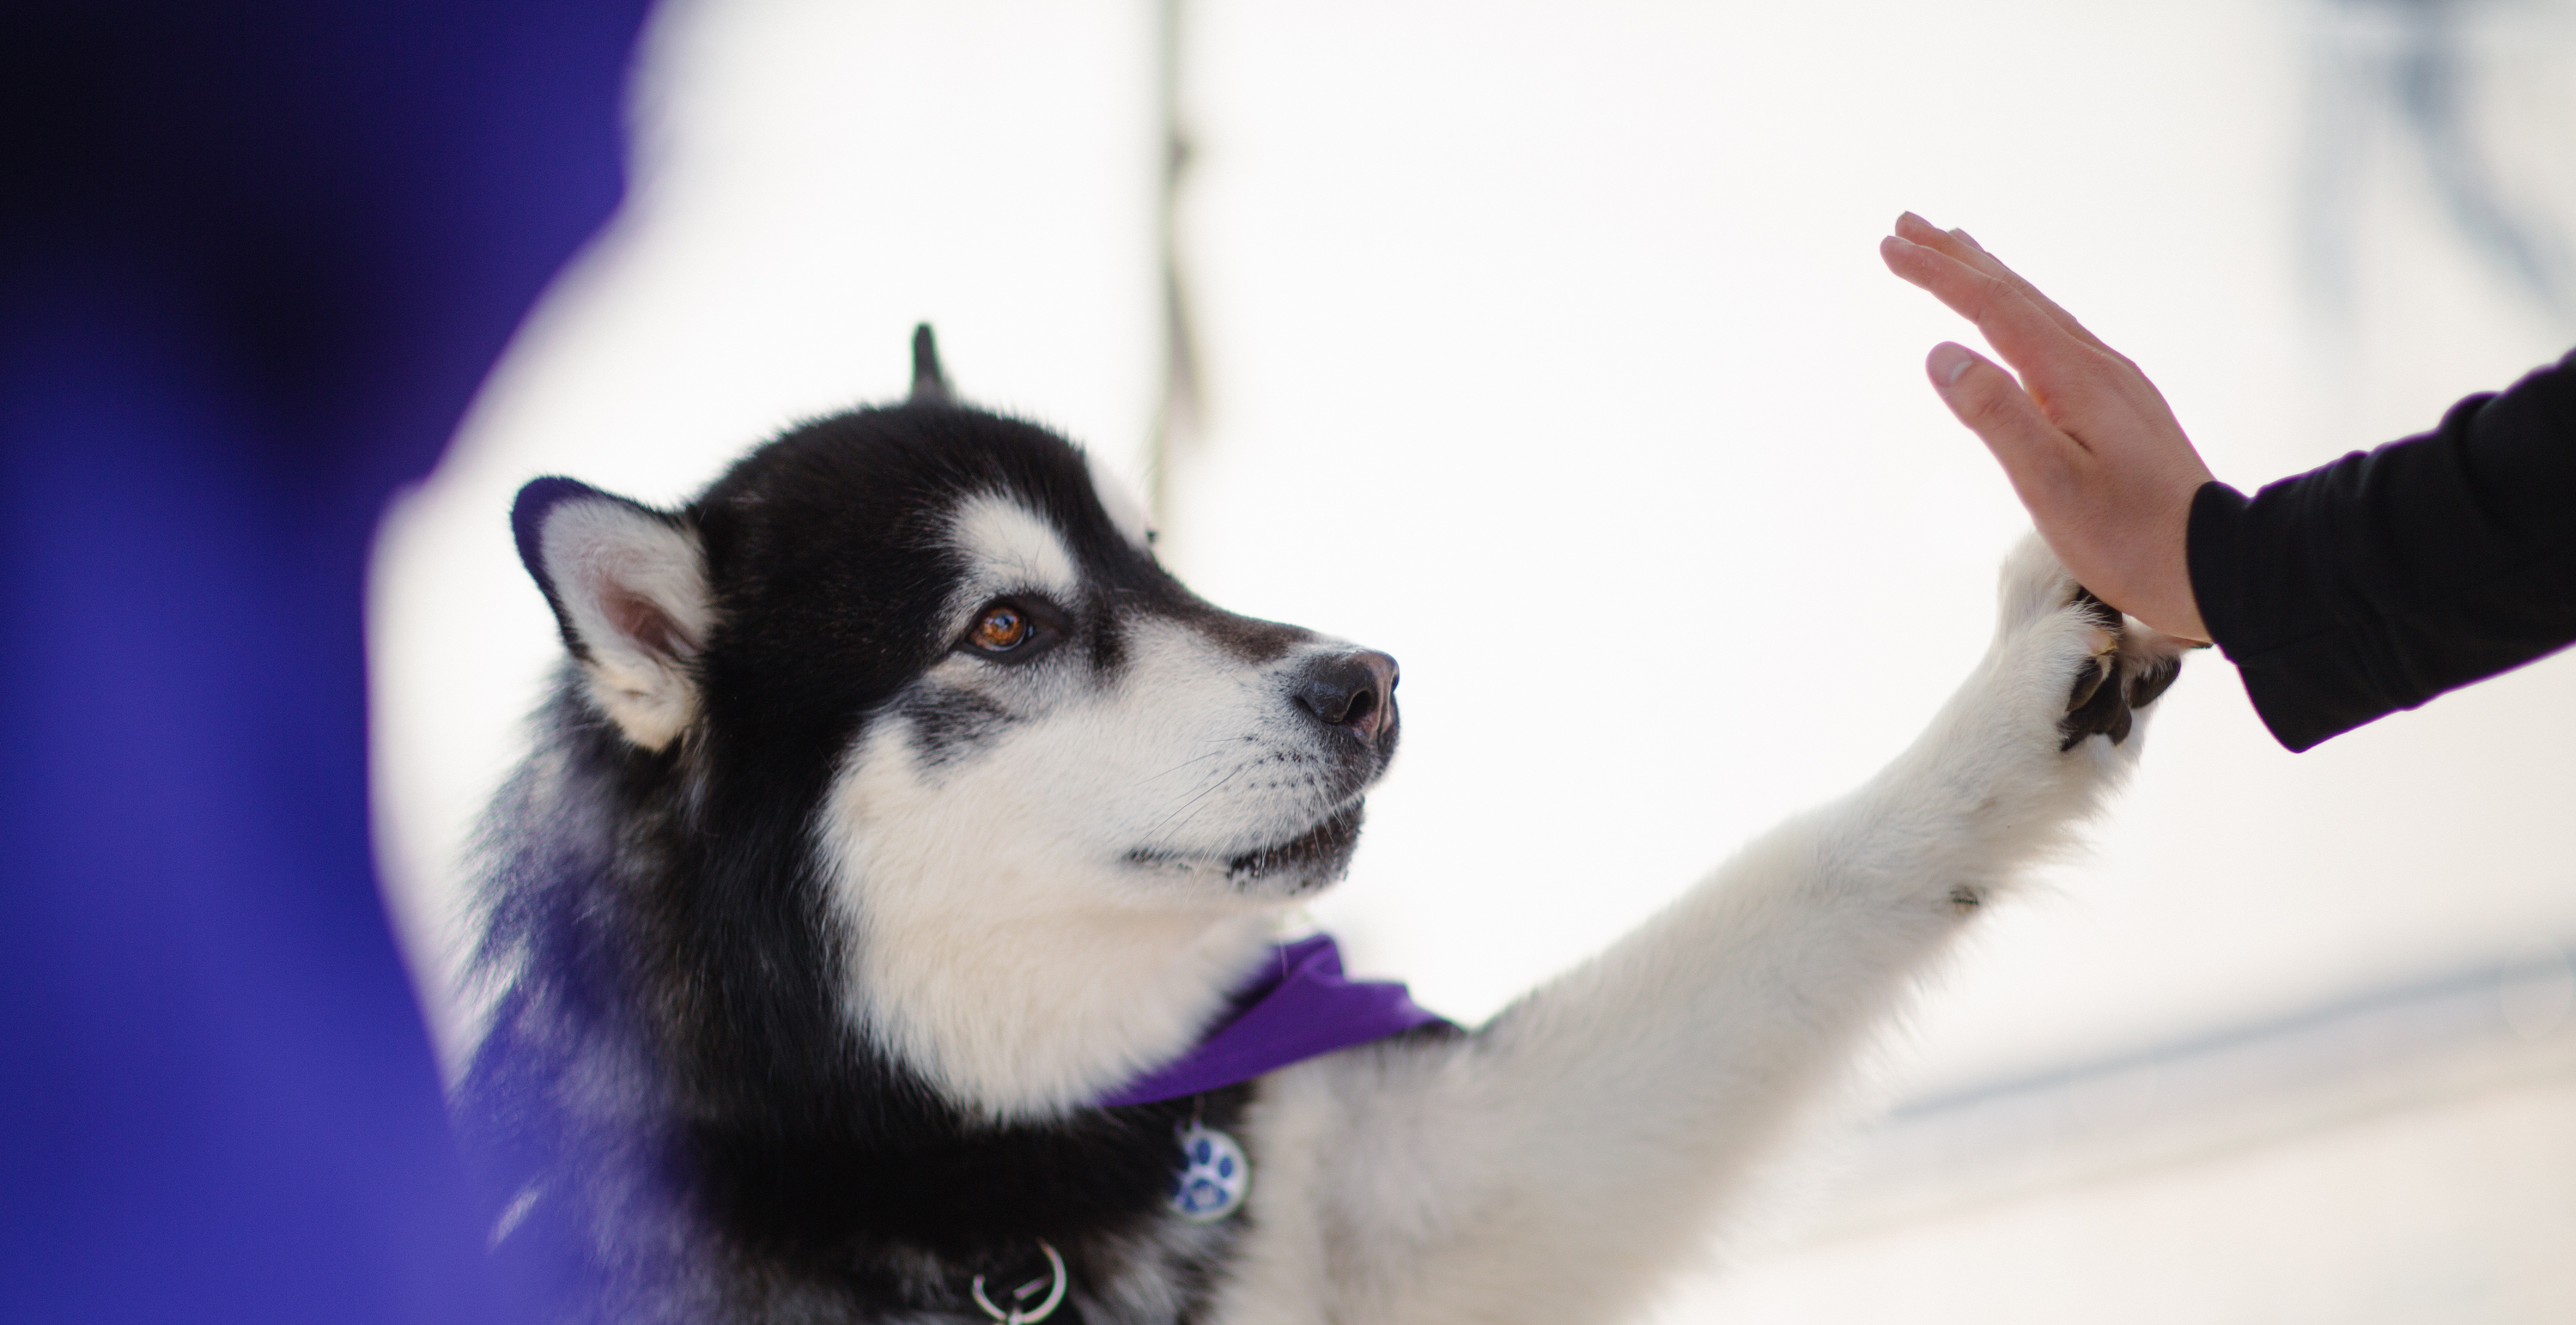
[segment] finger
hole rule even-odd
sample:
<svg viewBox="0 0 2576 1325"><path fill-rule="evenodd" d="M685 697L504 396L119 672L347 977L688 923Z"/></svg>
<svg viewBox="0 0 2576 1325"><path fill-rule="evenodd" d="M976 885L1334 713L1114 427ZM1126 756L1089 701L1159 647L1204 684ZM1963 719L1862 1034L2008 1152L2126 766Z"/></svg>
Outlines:
<svg viewBox="0 0 2576 1325"><path fill-rule="evenodd" d="M1916 213L1901 213L1893 232L1910 242L1933 249L2011 285L2077 337L2099 348L2107 349L2079 321L1980 244L1963 229L1942 230Z"/></svg>
<svg viewBox="0 0 2576 1325"><path fill-rule="evenodd" d="M2101 387L2094 347L2074 338L2066 329L2008 283L1933 248L1891 235L1880 242L1881 258L1894 273L1934 295L1954 311L1973 322L1997 351L2027 377L2033 390L2044 400L2061 401Z"/></svg>
<svg viewBox="0 0 2576 1325"><path fill-rule="evenodd" d="M2105 353L2116 354L2077 319L1983 247L1962 229L1942 230L1910 210L1899 217L1894 231L1898 236L1951 257L1971 267L2006 282L2077 339Z"/></svg>
<svg viewBox="0 0 2576 1325"><path fill-rule="evenodd" d="M1937 393L1959 421L1976 434L2002 465L2020 497L2047 528L2047 517L2058 507L2086 453L2078 441L2053 425L2008 372L1954 342L1945 342L1932 349L1925 366Z"/></svg>
<svg viewBox="0 0 2576 1325"><path fill-rule="evenodd" d="M2104 342L2072 314L2025 278L1982 247L1963 228L1950 232L1973 252L1970 263L2010 283L2025 297L2049 315L2077 339L2124 363L2131 361Z"/></svg>

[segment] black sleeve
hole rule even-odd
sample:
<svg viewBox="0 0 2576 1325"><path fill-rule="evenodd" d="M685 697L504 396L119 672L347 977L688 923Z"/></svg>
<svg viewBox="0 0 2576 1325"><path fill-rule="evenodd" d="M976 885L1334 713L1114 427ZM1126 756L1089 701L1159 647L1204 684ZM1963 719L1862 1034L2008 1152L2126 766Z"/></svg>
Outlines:
<svg viewBox="0 0 2576 1325"><path fill-rule="evenodd" d="M2195 495L2188 526L2188 569L2204 622L2240 674L2257 711L2280 743L2297 752L2391 712L2535 659L2576 641L2576 352L2497 395L2475 395L2451 409L2437 429L2266 486L2251 499L2220 483L2207 484Z"/></svg>

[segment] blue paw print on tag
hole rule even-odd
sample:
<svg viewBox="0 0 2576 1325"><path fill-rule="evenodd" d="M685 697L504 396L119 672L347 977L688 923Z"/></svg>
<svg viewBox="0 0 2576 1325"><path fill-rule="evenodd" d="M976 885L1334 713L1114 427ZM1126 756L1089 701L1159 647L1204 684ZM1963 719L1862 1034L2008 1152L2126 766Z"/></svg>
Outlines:
<svg viewBox="0 0 2576 1325"><path fill-rule="evenodd" d="M1249 1165L1239 1145L1227 1134L1194 1123L1181 1132L1180 1141L1184 1163L1174 1181L1170 1204L1176 1213L1192 1222L1212 1222L1227 1217L1242 1205L1249 1188Z"/></svg>

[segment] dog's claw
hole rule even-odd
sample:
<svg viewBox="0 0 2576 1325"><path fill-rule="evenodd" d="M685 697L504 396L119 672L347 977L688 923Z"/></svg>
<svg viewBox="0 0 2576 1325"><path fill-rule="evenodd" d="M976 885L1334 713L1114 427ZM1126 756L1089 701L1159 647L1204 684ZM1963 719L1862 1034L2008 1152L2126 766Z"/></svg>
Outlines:
<svg viewBox="0 0 2576 1325"><path fill-rule="evenodd" d="M2066 708L2070 714L2084 709L2096 696L2103 682L2116 669L2116 663L2107 662L2100 654L2091 659L2092 665L2077 671Z"/></svg>
<svg viewBox="0 0 2576 1325"><path fill-rule="evenodd" d="M2161 696L2178 678L2181 662L2179 657L2154 662L2143 671L2130 683L2129 705L2132 709L2146 707Z"/></svg>

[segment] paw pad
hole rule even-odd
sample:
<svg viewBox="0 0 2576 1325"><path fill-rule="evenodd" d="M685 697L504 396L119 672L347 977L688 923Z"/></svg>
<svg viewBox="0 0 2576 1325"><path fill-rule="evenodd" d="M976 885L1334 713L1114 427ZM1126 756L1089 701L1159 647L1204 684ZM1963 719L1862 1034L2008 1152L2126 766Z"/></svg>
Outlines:
<svg viewBox="0 0 2576 1325"><path fill-rule="evenodd" d="M2106 735L2114 746L2122 744L2134 728L2133 712L2157 699L2179 675L2180 657L2157 658L2133 653L2118 646L2124 641L2121 613L2079 586L2069 606L2081 609L2092 623L2112 636L2113 646L2084 660L2073 679L2066 712L2059 722L2062 753L2094 735Z"/></svg>

